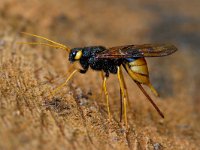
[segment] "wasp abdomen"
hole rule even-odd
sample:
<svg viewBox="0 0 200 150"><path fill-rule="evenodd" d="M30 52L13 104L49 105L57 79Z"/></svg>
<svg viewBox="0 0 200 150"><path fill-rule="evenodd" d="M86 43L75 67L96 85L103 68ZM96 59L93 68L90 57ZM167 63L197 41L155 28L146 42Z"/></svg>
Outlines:
<svg viewBox="0 0 200 150"><path fill-rule="evenodd" d="M143 58L140 58L136 59L126 59L129 61L125 63L125 67L128 73L133 80L139 82L140 84L144 84L148 86L157 97L158 94L154 88L151 84L149 78L149 74L147 64L145 59Z"/></svg>
<svg viewBox="0 0 200 150"><path fill-rule="evenodd" d="M144 84L148 84L149 82L149 74L146 61L144 58L137 58L139 59L128 60L128 61L125 65L126 69L133 80L134 80L140 83Z"/></svg>

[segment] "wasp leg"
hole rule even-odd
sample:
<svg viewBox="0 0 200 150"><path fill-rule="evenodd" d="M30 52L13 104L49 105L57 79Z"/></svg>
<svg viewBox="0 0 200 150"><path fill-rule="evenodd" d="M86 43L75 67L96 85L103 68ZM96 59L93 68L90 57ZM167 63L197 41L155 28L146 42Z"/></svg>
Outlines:
<svg viewBox="0 0 200 150"><path fill-rule="evenodd" d="M123 101L121 87L120 89L120 122L122 122L123 109L122 104L123 106Z"/></svg>
<svg viewBox="0 0 200 150"><path fill-rule="evenodd" d="M55 89L49 94L52 96L54 96L57 91L58 91L65 86L68 82L75 74L76 73L80 70L78 70L77 69L73 71L63 84L62 84Z"/></svg>
<svg viewBox="0 0 200 150"><path fill-rule="evenodd" d="M122 74L121 71L120 67L118 67L117 74L120 86L121 92L122 98L123 96L123 100L124 108L123 106L124 110L123 109L124 113L124 119L126 127L128 126L127 113L127 109L126 108L127 104L127 100L125 92L125 86L122 78L121 75Z"/></svg>
<svg viewBox="0 0 200 150"><path fill-rule="evenodd" d="M101 99L103 99L104 86L104 82L103 82L102 82L101 95ZM104 81L104 72L102 71L101 70L100 75L102 79L102 81Z"/></svg>
<svg viewBox="0 0 200 150"><path fill-rule="evenodd" d="M128 104L129 107L130 103L129 96L126 84L123 73L122 72L122 66L120 66L120 74L123 82L126 95Z"/></svg>
<svg viewBox="0 0 200 150"><path fill-rule="evenodd" d="M105 76L103 81L103 85L104 93L106 97L107 110L108 112L109 122L111 120L111 116L109 104L109 98L107 90L106 81L107 81L107 77Z"/></svg>

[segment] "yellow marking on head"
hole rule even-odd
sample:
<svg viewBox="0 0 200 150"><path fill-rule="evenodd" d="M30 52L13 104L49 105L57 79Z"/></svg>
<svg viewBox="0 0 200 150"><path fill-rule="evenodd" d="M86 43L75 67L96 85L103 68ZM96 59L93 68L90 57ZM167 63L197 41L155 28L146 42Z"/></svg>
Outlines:
<svg viewBox="0 0 200 150"><path fill-rule="evenodd" d="M75 58L73 59L78 60L82 57L82 51L80 49L76 54Z"/></svg>

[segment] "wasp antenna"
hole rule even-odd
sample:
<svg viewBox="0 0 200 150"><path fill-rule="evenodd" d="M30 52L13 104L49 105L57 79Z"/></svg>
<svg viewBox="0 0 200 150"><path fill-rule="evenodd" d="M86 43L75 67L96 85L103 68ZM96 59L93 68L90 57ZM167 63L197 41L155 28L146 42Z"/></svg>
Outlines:
<svg viewBox="0 0 200 150"><path fill-rule="evenodd" d="M154 107L162 118L164 118L164 116L160 109L158 107L151 98L146 92L140 83L139 83L135 81L135 82L143 93Z"/></svg>
<svg viewBox="0 0 200 150"><path fill-rule="evenodd" d="M17 44L21 44L34 45L42 45L55 48L57 49L58 48L66 50L66 48L59 45L55 45L46 43L38 42L17 42Z"/></svg>
<svg viewBox="0 0 200 150"><path fill-rule="evenodd" d="M45 40L49 42L59 46L63 48L61 49L64 49L69 52L70 50L70 48L65 45L59 43L44 37L39 35L29 33L25 32L20 32L23 34L27 35L41 39ZM39 45L43 45L45 44L41 44Z"/></svg>

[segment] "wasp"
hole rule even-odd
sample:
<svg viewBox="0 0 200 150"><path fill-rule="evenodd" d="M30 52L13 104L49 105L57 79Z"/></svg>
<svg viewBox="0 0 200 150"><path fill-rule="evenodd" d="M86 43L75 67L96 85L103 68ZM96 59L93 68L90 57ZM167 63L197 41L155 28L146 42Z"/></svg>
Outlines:
<svg viewBox="0 0 200 150"><path fill-rule="evenodd" d="M124 121L127 126L128 122L127 117L127 113L128 93L127 88L122 70L124 68L127 73L140 89L150 102L162 118L164 118L164 115L158 107L144 89L142 85L147 85L154 94L154 95L158 96L156 89L152 85L149 78L149 73L145 57L160 57L169 55L177 51L177 49L174 45L168 44L152 44L132 45L118 46L109 48L102 46L90 46L86 47L70 48L67 46L51 40L42 36L37 35L23 32L24 34L38 38L43 40L47 42L21 42L21 44L40 45L61 49L63 49L69 53L68 60L73 63L78 61L81 65L81 69L75 69L69 76L63 84L59 86L54 90L52 92L52 96L59 90L66 85L71 78L77 73L85 74L88 70L90 68L96 71L101 71L102 75L103 82L102 83L103 90L106 98L107 110L109 118L110 120L111 116L109 104L109 97L106 82L110 74L116 74L119 81L121 102L121 106L120 121L122 120L122 116L124 117Z"/></svg>

